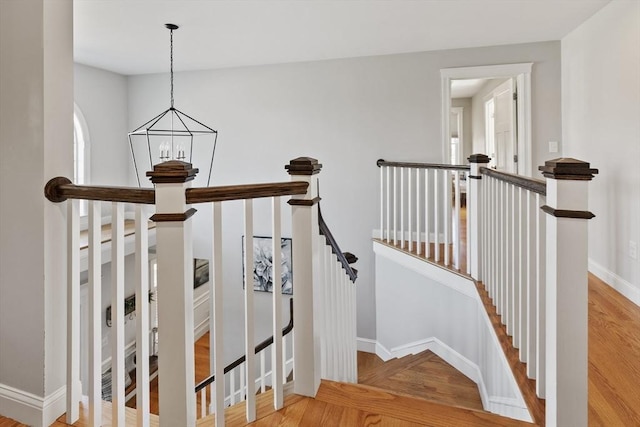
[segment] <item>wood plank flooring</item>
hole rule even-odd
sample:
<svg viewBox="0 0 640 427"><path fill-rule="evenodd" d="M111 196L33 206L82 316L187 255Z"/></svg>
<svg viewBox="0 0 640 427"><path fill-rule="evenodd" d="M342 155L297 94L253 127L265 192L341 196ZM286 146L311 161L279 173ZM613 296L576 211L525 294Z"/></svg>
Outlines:
<svg viewBox="0 0 640 427"><path fill-rule="evenodd" d="M632 303L593 275L589 275L589 427L617 427L640 426L640 308ZM353 420L364 423L352 425L396 425L408 426L417 424L407 421L378 418L380 410L371 411L354 415L352 409L334 409L331 402L321 401L317 403L304 403L304 420L314 417L321 411L335 410L334 415L327 415L327 425L340 414L338 419ZM294 409L287 409L269 421L273 424L262 421L254 425L309 425L307 424L288 424L300 415L295 415L303 405L299 405ZM22 424L0 416L0 427L27 427ZM67 427L62 418L52 425L58 427ZM377 366L379 362L372 360L365 369ZM434 404L441 411L446 412L448 407ZM317 417L312 425L318 425ZM456 425L454 424L430 424L434 425Z"/></svg>
<svg viewBox="0 0 640 427"><path fill-rule="evenodd" d="M404 395L422 398L445 405L468 408L482 411L483 407L477 384L468 378L434 353L428 350L418 354L409 355L399 359L393 359L381 365L363 369L359 365L358 383L383 389ZM375 354L365 353L359 356L359 361L374 358L380 360Z"/></svg>

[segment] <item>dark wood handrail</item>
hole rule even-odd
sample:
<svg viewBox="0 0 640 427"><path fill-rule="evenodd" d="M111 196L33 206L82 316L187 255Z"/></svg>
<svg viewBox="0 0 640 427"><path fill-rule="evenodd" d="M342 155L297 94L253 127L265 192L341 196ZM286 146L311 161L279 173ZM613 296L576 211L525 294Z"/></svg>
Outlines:
<svg viewBox="0 0 640 427"><path fill-rule="evenodd" d="M480 173L487 176L506 182L518 187L546 196L546 181L539 179L532 178L496 170L491 168L481 167L480 169Z"/></svg>
<svg viewBox="0 0 640 427"><path fill-rule="evenodd" d="M292 182L285 182L224 186L214 187L192 188L186 190L186 200L187 204L236 200L281 196L296 195L306 194L308 186L308 182L298 181Z"/></svg>
<svg viewBox="0 0 640 427"><path fill-rule="evenodd" d="M351 281L355 283L357 278L357 274L356 270L351 267L349 261L345 255L340 249L335 239L324 220L320 208L320 204L318 204L318 219L320 234L324 236L326 240L327 244L331 246L333 254L334 252L338 259L349 276ZM357 260L357 256L355 259Z"/></svg>
<svg viewBox="0 0 640 427"><path fill-rule="evenodd" d="M284 337L287 335L293 330L294 323L293 308L293 299L289 298L290 317L289 322L282 331ZM224 368L223 373L226 374L246 361L246 355L243 355ZM195 386L195 393L197 393L215 381L215 374L210 376ZM273 343L275 337L271 336L260 343L255 348L255 354L257 354L265 349Z"/></svg>
<svg viewBox="0 0 640 427"><path fill-rule="evenodd" d="M69 199L97 200L102 201L147 204L155 204L155 189L151 188L120 187L77 185L73 184L67 177L57 177L52 179L46 184L44 192L47 199L53 202L62 202ZM294 182L283 182L239 185L196 188L190 188L186 190L186 200L188 204L269 197L305 194L309 183L301 181Z"/></svg>
<svg viewBox="0 0 640 427"><path fill-rule="evenodd" d="M68 178L62 177L57 177L52 179L46 184L44 192L47 199L53 202L62 202L68 199L74 199L93 200L128 203L151 204L155 204L155 189L124 187L74 185Z"/></svg>
<svg viewBox="0 0 640 427"><path fill-rule="evenodd" d="M386 166L399 167L411 168L424 169L433 169L456 170L469 171L471 166L467 165L458 165L442 164L428 163L406 162L398 162L386 161L380 158L376 163L378 167Z"/></svg>

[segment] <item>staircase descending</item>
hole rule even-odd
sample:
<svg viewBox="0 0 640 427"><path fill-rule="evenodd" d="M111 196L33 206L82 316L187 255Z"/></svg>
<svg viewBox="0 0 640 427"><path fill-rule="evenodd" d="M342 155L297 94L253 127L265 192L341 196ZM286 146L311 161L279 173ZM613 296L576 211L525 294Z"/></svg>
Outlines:
<svg viewBox="0 0 640 427"><path fill-rule="evenodd" d="M285 398L285 408L275 412L272 407L273 394L270 390L257 397L257 421L249 424L245 421L244 403L227 408L225 416L226 426L267 425L306 426L311 425L350 426L386 425L399 426L415 426L419 425L436 426L526 426L532 424L499 416L482 410L482 406L476 385L429 350L384 362L375 355L363 353L358 354L359 384L352 384L323 380L315 399L292 394ZM211 425L212 420L208 417L198 421L198 425Z"/></svg>

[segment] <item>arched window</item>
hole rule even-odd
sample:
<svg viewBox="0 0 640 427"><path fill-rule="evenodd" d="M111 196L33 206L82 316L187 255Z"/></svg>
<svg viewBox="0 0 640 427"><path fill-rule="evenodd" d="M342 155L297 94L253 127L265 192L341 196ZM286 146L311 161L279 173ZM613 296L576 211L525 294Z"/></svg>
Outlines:
<svg viewBox="0 0 640 427"><path fill-rule="evenodd" d="M89 147L89 135L87 126L83 116L77 105L74 105L74 176L73 183L79 185L88 184L90 180L89 169L90 164ZM81 201L79 210L80 216L87 216L87 201Z"/></svg>

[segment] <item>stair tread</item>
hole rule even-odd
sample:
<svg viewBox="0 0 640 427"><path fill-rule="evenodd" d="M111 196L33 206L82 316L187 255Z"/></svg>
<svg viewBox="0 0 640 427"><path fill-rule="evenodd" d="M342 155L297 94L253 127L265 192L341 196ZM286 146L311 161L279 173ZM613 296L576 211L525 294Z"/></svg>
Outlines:
<svg viewBox="0 0 640 427"><path fill-rule="evenodd" d="M315 399L329 404L357 409L377 414L385 415L405 421L424 425L437 426L467 425L482 426L529 426L533 424L496 415L488 412L465 408L444 405L428 400L380 389L376 387L366 385L341 383L323 380Z"/></svg>
<svg viewBox="0 0 640 427"><path fill-rule="evenodd" d="M421 363L424 359L426 354L430 350L426 350L420 353L407 355L401 358L397 358L384 362L384 365L380 366L373 370L364 374L359 377L359 383L367 383L371 381L383 380L398 370L406 369L412 367L416 364Z"/></svg>

